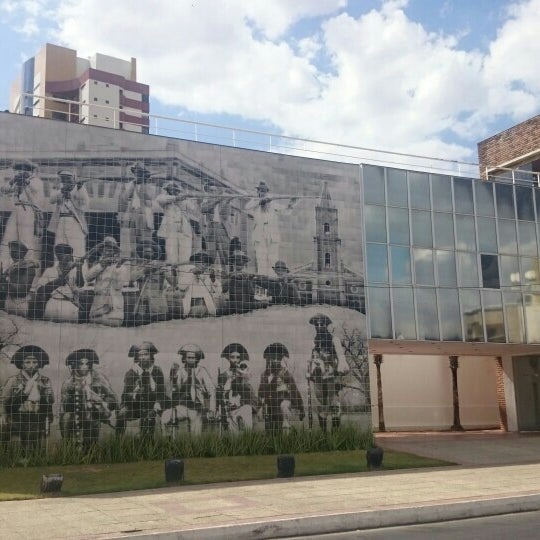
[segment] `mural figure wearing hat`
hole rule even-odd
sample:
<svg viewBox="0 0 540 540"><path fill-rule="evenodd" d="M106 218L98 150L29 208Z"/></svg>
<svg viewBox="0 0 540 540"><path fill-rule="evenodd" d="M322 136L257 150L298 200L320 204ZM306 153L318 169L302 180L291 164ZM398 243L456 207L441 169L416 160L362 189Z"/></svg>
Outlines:
<svg viewBox="0 0 540 540"><path fill-rule="evenodd" d="M10 256L12 262L7 268L2 275L6 296L4 304L4 309L9 313L26 317L28 314L28 309L31 298L31 291L37 279L39 268L39 264L34 260L28 257L28 249L25 244L17 240L11 240L8 245Z"/></svg>
<svg viewBox="0 0 540 540"><path fill-rule="evenodd" d="M141 163L136 161L130 168L131 173L134 177L124 186L123 184L118 200L118 205L119 221L121 226L120 237L120 241L123 257L127 258L136 257L136 244L146 240L151 240L154 226L154 219L152 205L152 197L147 193L146 186L153 174Z"/></svg>
<svg viewBox="0 0 540 540"><path fill-rule="evenodd" d="M239 343L231 343L224 348L221 355L222 360L229 362L227 368L219 371L216 396L219 412L219 416L223 429L235 432L253 428L253 413L257 406L257 398L249 380L249 355L245 347Z"/></svg>
<svg viewBox="0 0 540 540"><path fill-rule="evenodd" d="M141 242L137 246L137 252L138 258L136 267L132 270L131 277L138 283L139 289L139 296L134 308L134 320L135 324L147 324L153 322L166 320L168 314L167 289L173 287L173 280L169 270L158 260L160 256L160 249L158 244L150 240Z"/></svg>
<svg viewBox="0 0 540 540"><path fill-rule="evenodd" d="M155 431L156 423L156 417L160 415L166 404L165 381L161 368L155 365L155 355L159 352L152 342L146 341L139 345L134 345L129 349L128 357L133 358L134 363L132 368L125 374L120 410L117 415L116 430L119 435L125 431L127 421L139 420L141 436L152 437Z"/></svg>
<svg viewBox="0 0 540 540"><path fill-rule="evenodd" d="M172 390L172 402L173 408L165 412L162 418L164 425L175 427L180 421L187 420L189 432L194 435L202 432L204 420L212 421L215 417L216 405L215 387L208 372L205 367L198 365L204 357L204 352L197 344L185 344L178 351L182 365L174 363L170 372L170 378Z"/></svg>
<svg viewBox="0 0 540 540"><path fill-rule="evenodd" d="M216 316L218 310L222 304L222 285L221 280L210 267L214 262L213 257L206 253L199 252L192 255L189 259L192 265L183 267L179 282L178 288L183 292L183 317L201 317Z"/></svg>
<svg viewBox="0 0 540 540"><path fill-rule="evenodd" d="M24 449L29 450L39 448L43 439L49 435L49 427L53 420L52 406L54 402L54 397L50 379L40 373L40 369L49 364L48 354L40 347L33 345L27 345L18 349L12 357L11 362L20 372L9 378L2 391L2 413L0 417L0 431L2 440L7 441L14 436L18 436Z"/></svg>
<svg viewBox="0 0 540 540"><path fill-rule="evenodd" d="M264 418L266 431L273 434L289 430L296 410L300 422L304 417L304 407L302 398L293 377L284 363L289 357L288 349L282 343L271 343L264 351L263 356L266 362L266 370L262 373L258 393L259 403L261 407L260 411Z"/></svg>
<svg viewBox="0 0 540 540"><path fill-rule="evenodd" d="M66 363L70 370L70 377L63 383L61 392L60 429L63 438L74 440L85 450L98 441L102 422L111 426L111 418L114 412L118 410L118 401L108 379L94 367L99 363L99 357L93 349L80 349L74 351L67 356Z"/></svg>
<svg viewBox="0 0 540 540"><path fill-rule="evenodd" d="M232 270L226 279L223 280L223 291L228 294L228 299L221 311L222 314L239 313L245 313L253 309L264 307L266 304L255 299L257 288L253 276L244 271L249 259L242 250L236 250L231 257Z"/></svg>
<svg viewBox="0 0 540 540"><path fill-rule="evenodd" d="M58 322L69 321L78 321L79 313L79 290L84 284L83 270L81 261L74 263L73 258L73 248L67 244L56 244L54 250L57 261L53 267L47 268L38 280L35 293L28 310L28 317L32 319L44 319Z"/></svg>
<svg viewBox="0 0 540 540"><path fill-rule="evenodd" d="M11 197L12 202L10 215L6 224L0 248L0 266L7 267L10 258L8 245L10 241L19 241L24 244L29 252L27 257L39 263L41 255L41 241L43 229L42 211L45 199L42 180L36 174L36 166L28 161L16 162L13 166L14 175L8 186L0 186L0 195L5 195Z"/></svg>
<svg viewBox="0 0 540 540"><path fill-rule="evenodd" d="M56 204L48 226L48 231L55 235L55 245L60 244L66 244L71 246L73 250L73 255L78 258L82 257L86 251L86 238L88 234L88 227L85 215L89 205L89 196L86 187L84 183L76 183L75 175L72 171L64 170L59 170L58 175L60 186L59 193L55 194L51 199L51 203Z"/></svg>
<svg viewBox="0 0 540 540"><path fill-rule="evenodd" d="M130 269L120 258L120 249L114 237L106 237L103 241L94 248L100 255L99 261L88 270L86 277L88 282L94 281L94 296L90 310L89 321L110 326L121 326L124 319L124 301L122 293L122 287L130 281Z"/></svg>
<svg viewBox="0 0 540 540"><path fill-rule="evenodd" d="M291 209L298 199L291 197L287 205L279 200L277 201L268 196L269 186L262 180L257 187L257 191L258 199L248 203L245 208L253 219L253 229L251 235L257 271L258 274L273 277L275 276L272 266L279 258L279 249L281 241L280 229L279 225L281 220L280 216L283 210Z"/></svg>
<svg viewBox="0 0 540 540"><path fill-rule="evenodd" d="M170 181L163 187L164 193L162 193L156 198L156 202L162 207L164 215L160 226L158 230L157 235L165 240L166 261L172 264L187 263L192 253L194 241L193 229L187 215L188 211L188 204L185 200L187 195L182 193L182 188L179 182Z"/></svg>
<svg viewBox="0 0 540 540"><path fill-rule="evenodd" d="M269 293L274 304L292 304L296 305L301 303L301 296L297 285L290 276L289 269L284 261L279 260L274 264L273 269L277 277L277 279L269 281Z"/></svg>

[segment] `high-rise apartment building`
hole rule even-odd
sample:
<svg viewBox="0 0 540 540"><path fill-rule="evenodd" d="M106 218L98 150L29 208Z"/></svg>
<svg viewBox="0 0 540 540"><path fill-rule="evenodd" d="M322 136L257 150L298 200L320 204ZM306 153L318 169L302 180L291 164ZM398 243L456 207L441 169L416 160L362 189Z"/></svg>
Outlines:
<svg viewBox="0 0 540 540"><path fill-rule="evenodd" d="M21 75L12 83L10 105L10 112L66 121L138 132L148 133L149 93L149 85L137 82L135 57L128 61L98 53L88 58L79 58L75 50L47 43L35 56L27 60L22 66Z"/></svg>

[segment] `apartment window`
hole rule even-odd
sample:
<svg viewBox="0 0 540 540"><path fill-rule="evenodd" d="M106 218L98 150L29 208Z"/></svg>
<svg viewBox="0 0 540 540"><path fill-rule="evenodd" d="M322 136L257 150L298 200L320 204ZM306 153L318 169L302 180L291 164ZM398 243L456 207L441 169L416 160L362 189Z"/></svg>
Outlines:
<svg viewBox="0 0 540 540"><path fill-rule="evenodd" d="M110 84L106 83L106 87L109 87L109 85Z"/></svg>
<svg viewBox="0 0 540 540"><path fill-rule="evenodd" d="M93 117L96 118L99 116L96 114L94 114Z"/></svg>
<svg viewBox="0 0 540 540"><path fill-rule="evenodd" d="M96 102L99 100L97 99L99 98L95 97L92 99Z"/></svg>
<svg viewBox="0 0 540 540"><path fill-rule="evenodd" d="M94 85L97 85L99 83L95 80L93 81Z"/></svg>
<svg viewBox="0 0 540 540"><path fill-rule="evenodd" d="M109 100L105 100L105 103L108 104L109 104Z"/></svg>

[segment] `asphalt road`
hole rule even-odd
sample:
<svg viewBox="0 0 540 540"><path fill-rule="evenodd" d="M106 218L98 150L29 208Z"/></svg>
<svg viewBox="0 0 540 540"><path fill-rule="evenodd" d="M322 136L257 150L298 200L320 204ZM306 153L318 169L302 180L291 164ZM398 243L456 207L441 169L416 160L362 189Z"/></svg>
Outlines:
<svg viewBox="0 0 540 540"><path fill-rule="evenodd" d="M391 540L399 539L440 540L454 540L458 539L477 540L537 540L540 536L540 511L530 512L444 522L358 531L343 533L310 536L294 537L294 540L346 540L359 539L374 540L378 539Z"/></svg>

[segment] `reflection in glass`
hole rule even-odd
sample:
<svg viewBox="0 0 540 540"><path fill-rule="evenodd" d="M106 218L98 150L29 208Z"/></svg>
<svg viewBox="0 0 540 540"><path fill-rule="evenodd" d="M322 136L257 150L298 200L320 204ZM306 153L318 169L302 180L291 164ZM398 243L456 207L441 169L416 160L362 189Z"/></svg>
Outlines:
<svg viewBox="0 0 540 540"><path fill-rule="evenodd" d="M456 250L476 251L474 216L456 215Z"/></svg>
<svg viewBox="0 0 540 540"><path fill-rule="evenodd" d="M498 258L496 255L486 254L481 254L481 263L482 285L485 288L499 289L500 287L499 269L498 264Z"/></svg>
<svg viewBox="0 0 540 540"><path fill-rule="evenodd" d="M415 172L409 171L408 174L410 193L410 204L412 208L425 209L430 209L430 193L429 176L425 173Z"/></svg>
<svg viewBox="0 0 540 540"><path fill-rule="evenodd" d="M477 220L479 252L497 253L497 245L496 222L494 219L488 218L478 217Z"/></svg>
<svg viewBox="0 0 540 540"><path fill-rule="evenodd" d="M386 170L387 176L387 195L388 205L408 207L407 171L403 170L389 168Z"/></svg>
<svg viewBox="0 0 540 540"><path fill-rule="evenodd" d="M417 300L418 322L418 339L425 340L440 340L440 335L438 323L437 302L435 289L431 288L417 288L415 292Z"/></svg>
<svg viewBox="0 0 540 540"><path fill-rule="evenodd" d="M465 331L465 341L476 342L485 340L483 318L480 299L480 294L478 290L471 290L463 291L463 289L460 293L462 320Z"/></svg>
<svg viewBox="0 0 540 540"><path fill-rule="evenodd" d="M495 216L494 206L493 185L493 182L479 181L475 181L474 183L476 198L476 203L477 215L486 216Z"/></svg>
<svg viewBox="0 0 540 540"><path fill-rule="evenodd" d="M459 269L460 281L461 287L479 287L477 253L458 253Z"/></svg>
<svg viewBox="0 0 540 540"><path fill-rule="evenodd" d="M416 339L416 330L414 309L413 292L412 288L406 287L392 288L394 323L395 328L394 333L396 339Z"/></svg>
<svg viewBox="0 0 540 540"><path fill-rule="evenodd" d="M432 237L431 218L431 212L413 210L411 213L411 227L412 231L413 245L419 247L432 247L433 243Z"/></svg>
<svg viewBox="0 0 540 540"><path fill-rule="evenodd" d="M452 199L452 185L450 176L438 175L431 175L431 180L433 196L433 209L437 211L446 212L452 212L453 208Z"/></svg>
<svg viewBox="0 0 540 540"><path fill-rule="evenodd" d="M387 250L387 246L379 244L367 244L366 248L367 268L367 273L368 283L375 283L379 282L388 283L388 273Z"/></svg>
<svg viewBox="0 0 540 540"><path fill-rule="evenodd" d="M513 186L505 184L495 184L496 200L498 217L500 218L515 219L514 209L514 205Z"/></svg>
<svg viewBox="0 0 540 540"><path fill-rule="evenodd" d="M364 200L366 204L385 204L384 187L385 187L384 178L384 168L368 165L362 165L364 192Z"/></svg>
<svg viewBox="0 0 540 540"><path fill-rule="evenodd" d="M508 342L511 343L525 343L525 324L521 292L503 292L504 308L506 318Z"/></svg>
<svg viewBox="0 0 540 540"><path fill-rule="evenodd" d="M392 338L391 316L389 290L387 287L377 287L373 286L368 288L368 305L370 322L371 338Z"/></svg>
<svg viewBox="0 0 540 540"><path fill-rule="evenodd" d="M433 213L434 229L434 247L442 249L455 249L454 233L453 218L452 214L438 213Z"/></svg>
<svg viewBox="0 0 540 540"><path fill-rule="evenodd" d="M390 246L391 270L391 283L395 285L404 284L411 284L412 280L411 273L411 269L410 252L408 247Z"/></svg>
<svg viewBox="0 0 540 540"><path fill-rule="evenodd" d="M502 220L498 219L499 239L499 252L507 254L517 254L517 242L515 221L506 220Z"/></svg>
<svg viewBox="0 0 540 540"><path fill-rule="evenodd" d="M381 206L375 206L365 205L365 212L366 242L379 242L386 243L387 239L386 234L386 214L385 207Z"/></svg>
<svg viewBox="0 0 540 540"><path fill-rule="evenodd" d="M518 258L511 256L506 256L502 255L504 256L500 256L500 265L501 273L500 277L502 286L505 287L515 287L519 286L521 282L519 269Z"/></svg>
<svg viewBox="0 0 540 540"><path fill-rule="evenodd" d="M438 289L439 307L440 316L441 334L442 340L451 341L461 341L462 337L461 320L459 306L458 294L457 290L451 289Z"/></svg>
<svg viewBox="0 0 540 540"><path fill-rule="evenodd" d="M454 252L446 251L440 251L436 251L436 261L437 267L438 285L444 287L448 286L453 287L457 286L456 264Z"/></svg>
<svg viewBox="0 0 540 540"><path fill-rule="evenodd" d="M473 214L474 212L474 204L472 186L472 180L465 178L454 178L454 193L456 213Z"/></svg>
<svg viewBox="0 0 540 540"><path fill-rule="evenodd" d="M522 186L515 186L516 206L518 220L534 221L534 209L533 196L532 189Z"/></svg>
<svg viewBox="0 0 540 540"><path fill-rule="evenodd" d="M501 293L498 291L482 291L482 298L484 310L484 316L486 331L487 342L497 342L502 343L506 342L506 337L502 305Z"/></svg>
<svg viewBox="0 0 540 540"><path fill-rule="evenodd" d="M521 267L522 285L538 285L540 282L539 268L538 264L539 262L537 258L520 257L520 261Z"/></svg>
<svg viewBox="0 0 540 540"><path fill-rule="evenodd" d="M414 249L413 252L414 265L415 285L422 285L435 286L433 258L433 251L425 249Z"/></svg>
<svg viewBox="0 0 540 540"><path fill-rule="evenodd" d="M393 244L402 244L409 245L410 243L409 228L409 215L407 209L389 207L388 210L389 242Z"/></svg>
<svg viewBox="0 0 540 540"><path fill-rule="evenodd" d="M521 255L527 255L535 257L539 256L538 255L537 247L536 228L536 224L531 222L522 221L518 221L519 244L518 248Z"/></svg>
<svg viewBox="0 0 540 540"><path fill-rule="evenodd" d="M534 293L524 294L524 304L527 339L527 343L540 343L540 326L539 322L540 304L540 294Z"/></svg>

